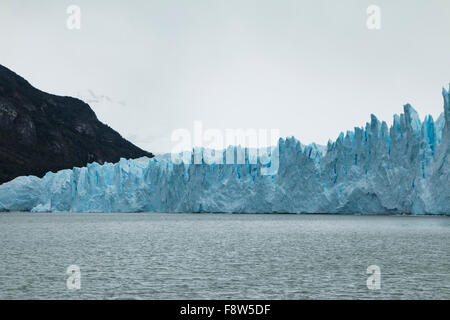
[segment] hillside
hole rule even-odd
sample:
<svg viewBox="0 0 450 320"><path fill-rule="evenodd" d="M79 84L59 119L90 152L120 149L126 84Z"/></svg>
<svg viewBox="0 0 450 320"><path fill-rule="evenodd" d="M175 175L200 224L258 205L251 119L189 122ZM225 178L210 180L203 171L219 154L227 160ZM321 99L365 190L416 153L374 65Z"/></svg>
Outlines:
<svg viewBox="0 0 450 320"><path fill-rule="evenodd" d="M105 162L117 162L121 158L133 159L144 156L153 157L152 153L143 150L121 137L119 133L98 120L94 112L89 105L76 98L57 96L43 92L33 87L24 79L0 64L0 184L19 176L28 175L35 175L41 177L47 172L76 167L86 166L87 163L96 162L101 164Z"/></svg>

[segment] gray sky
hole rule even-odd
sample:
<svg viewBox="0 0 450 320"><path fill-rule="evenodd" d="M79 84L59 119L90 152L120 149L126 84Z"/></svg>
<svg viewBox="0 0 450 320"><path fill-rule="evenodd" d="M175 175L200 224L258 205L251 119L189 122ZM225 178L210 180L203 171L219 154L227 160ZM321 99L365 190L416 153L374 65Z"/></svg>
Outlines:
<svg viewBox="0 0 450 320"><path fill-rule="evenodd" d="M422 117L431 113L435 119L443 110L441 87L450 83L450 0L370 0L314 0L309 1L279 0L200 0L190 1L168 0L117 1L85 0L0 0L0 63L26 78L37 88L54 94L79 96L88 101L100 119L143 148L155 152L171 151L170 137L173 130L180 128L192 129L194 120L201 120L205 128L224 129L229 128L280 129L282 136L294 136L304 143L318 142L324 144L330 139L335 139L339 133L365 124L372 112L380 119L392 122L393 114L402 112L403 104L410 102ZM367 7L373 3L381 8L381 30L371 30L366 27ZM81 30L71 30L66 27L67 7L76 3L81 9Z"/></svg>

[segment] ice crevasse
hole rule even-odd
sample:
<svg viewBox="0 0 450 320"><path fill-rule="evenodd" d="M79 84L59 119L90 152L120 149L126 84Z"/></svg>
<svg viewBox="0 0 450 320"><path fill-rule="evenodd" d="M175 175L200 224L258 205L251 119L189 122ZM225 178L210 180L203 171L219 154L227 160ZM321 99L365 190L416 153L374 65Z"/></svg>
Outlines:
<svg viewBox="0 0 450 320"><path fill-rule="evenodd" d="M262 163L251 164L249 160L249 150L244 148L245 164L175 164L167 157L143 158L132 160L121 159L118 163L100 165L94 162L86 167L47 173L43 178L24 176L0 185L0 211L67 212L226 212L249 213L364 213L450 214L450 92L443 88L444 111L435 122L430 115L421 121L416 111L408 104L404 106L404 114L395 115L391 128L372 114L370 123L341 135L325 147L314 145L304 145L294 138L278 140L278 152L279 166L275 175L261 175ZM241 151L239 146L233 148L236 153Z"/></svg>

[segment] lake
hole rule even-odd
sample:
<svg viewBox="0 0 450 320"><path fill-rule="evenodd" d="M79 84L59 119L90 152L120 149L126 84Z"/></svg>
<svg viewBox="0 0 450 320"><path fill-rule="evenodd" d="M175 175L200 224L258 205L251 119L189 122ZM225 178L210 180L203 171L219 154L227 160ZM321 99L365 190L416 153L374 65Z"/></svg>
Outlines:
<svg viewBox="0 0 450 320"><path fill-rule="evenodd" d="M0 299L450 299L450 216L403 216L244 214L56 214L4 213L0 216ZM68 276L65 271L71 264L80 267L81 289L69 290L66 284ZM368 289L366 282L369 276L367 268L372 265L380 267L380 289Z"/></svg>

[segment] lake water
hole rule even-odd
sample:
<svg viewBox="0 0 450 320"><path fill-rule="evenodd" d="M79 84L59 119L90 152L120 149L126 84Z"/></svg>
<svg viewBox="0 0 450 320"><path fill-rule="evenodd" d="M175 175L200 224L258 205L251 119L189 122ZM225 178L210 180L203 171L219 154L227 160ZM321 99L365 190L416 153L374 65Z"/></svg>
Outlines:
<svg viewBox="0 0 450 320"><path fill-rule="evenodd" d="M0 299L353 299L450 299L450 217L318 215L274 215L190 214L42 214L0 213ZM69 290L66 286L68 265L79 265L81 273L81 290ZM372 264L381 268L381 289L369 290L366 285L367 269Z"/></svg>

